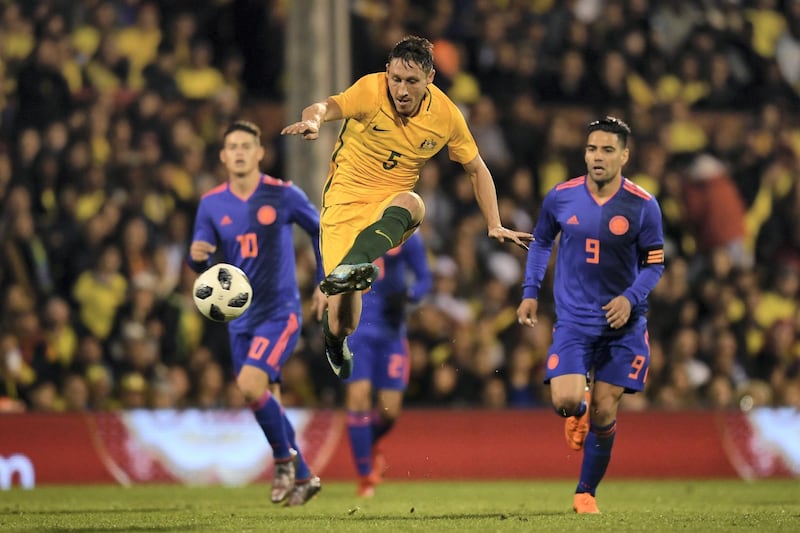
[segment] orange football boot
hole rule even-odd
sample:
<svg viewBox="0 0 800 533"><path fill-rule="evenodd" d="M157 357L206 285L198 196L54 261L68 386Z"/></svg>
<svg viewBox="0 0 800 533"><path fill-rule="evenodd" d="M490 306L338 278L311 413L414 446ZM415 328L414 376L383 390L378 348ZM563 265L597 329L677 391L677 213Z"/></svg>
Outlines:
<svg viewBox="0 0 800 533"><path fill-rule="evenodd" d="M579 514L600 514L600 511L597 506L595 497L588 493L577 493L574 495L573 510Z"/></svg>
<svg viewBox="0 0 800 533"><path fill-rule="evenodd" d="M376 445L373 450L372 472L368 475L360 477L357 492L357 496L361 498L370 498L374 496L375 492L375 486L383 482L383 473L387 470L388 466L386 459L381 450Z"/></svg>
<svg viewBox="0 0 800 533"><path fill-rule="evenodd" d="M362 476L359 478L359 482L357 490L357 496L360 498L372 498L375 494L375 488L376 484L371 474L366 476Z"/></svg>
<svg viewBox="0 0 800 533"><path fill-rule="evenodd" d="M590 418L590 404L591 394L588 390L584 393L587 406L585 413L581 416L571 416L565 419L565 436L568 446L575 451L579 451L583 449L584 443L589 430Z"/></svg>

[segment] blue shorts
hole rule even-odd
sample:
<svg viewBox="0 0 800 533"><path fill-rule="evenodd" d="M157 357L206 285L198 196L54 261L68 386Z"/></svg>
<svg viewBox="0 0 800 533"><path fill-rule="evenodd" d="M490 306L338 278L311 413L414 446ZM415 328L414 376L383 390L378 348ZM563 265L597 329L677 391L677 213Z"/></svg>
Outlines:
<svg viewBox="0 0 800 533"><path fill-rule="evenodd" d="M594 380L625 387L625 392L638 392L644 389L650 357L650 352L646 320L642 318L623 331L601 334L584 332L574 326L556 325L553 332L553 342L550 348L546 366L545 383L549 383L552 378L568 374L585 374L594 369Z"/></svg>
<svg viewBox="0 0 800 533"><path fill-rule="evenodd" d="M245 364L261 369L269 375L270 382L275 383L280 382L280 369L288 357L292 354L300 336L302 318L300 314L292 313L283 320L269 320L261 323L251 331L244 333L230 334L230 344L235 375L238 375Z"/></svg>
<svg viewBox="0 0 800 533"><path fill-rule="evenodd" d="M352 375L345 381L349 383L365 379L371 382L374 390L386 389L390 390L405 391L408 383L410 366L408 345L405 335L405 331L400 332L395 327L384 327L367 325L363 322L347 339L348 345L354 356L354 367Z"/></svg>

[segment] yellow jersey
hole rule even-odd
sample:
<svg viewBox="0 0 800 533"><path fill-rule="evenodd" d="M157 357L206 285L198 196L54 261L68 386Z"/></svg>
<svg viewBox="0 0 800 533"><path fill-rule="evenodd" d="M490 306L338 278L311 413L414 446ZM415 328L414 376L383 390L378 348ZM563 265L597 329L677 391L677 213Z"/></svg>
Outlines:
<svg viewBox="0 0 800 533"><path fill-rule="evenodd" d="M403 119L396 111L389 95L385 71L364 76L346 90L332 98L341 108L344 120L331 158L330 168L323 190L322 207L354 203L378 202L396 193L413 190L425 163L447 145L450 159L461 164L470 163L478 154L478 148L461 112L455 104L435 85L429 83L419 111L415 116Z"/></svg>

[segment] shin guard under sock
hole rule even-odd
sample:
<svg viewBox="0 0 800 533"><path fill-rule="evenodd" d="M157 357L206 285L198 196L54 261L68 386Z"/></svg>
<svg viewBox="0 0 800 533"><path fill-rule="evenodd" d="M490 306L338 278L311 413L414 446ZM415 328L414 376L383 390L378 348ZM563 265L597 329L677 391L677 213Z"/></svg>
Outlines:
<svg viewBox="0 0 800 533"><path fill-rule="evenodd" d="M370 424L370 416L368 412L352 411L348 411L347 420L347 428L354 462L359 476L366 476L370 474L372 470L372 448L373 444L372 431Z"/></svg>
<svg viewBox="0 0 800 533"><path fill-rule="evenodd" d="M253 412L258 423L272 448L275 459L285 459L290 457L290 447L285 429L282 409L280 405L270 392L266 391L258 400L250 404L250 407Z"/></svg>
<svg viewBox="0 0 800 533"><path fill-rule="evenodd" d="M407 209L396 206L390 206L384 212L381 218L360 232L356 238L354 244L341 263L347 264L370 263L382 256L389 250L399 245L403 236L412 226L412 219L411 214Z"/></svg>
<svg viewBox="0 0 800 533"><path fill-rule="evenodd" d="M584 445L584 453L579 482L575 493L582 493L587 492L594 496L597 487L601 481L609 464L616 432L616 420L606 426L596 426L592 423Z"/></svg>

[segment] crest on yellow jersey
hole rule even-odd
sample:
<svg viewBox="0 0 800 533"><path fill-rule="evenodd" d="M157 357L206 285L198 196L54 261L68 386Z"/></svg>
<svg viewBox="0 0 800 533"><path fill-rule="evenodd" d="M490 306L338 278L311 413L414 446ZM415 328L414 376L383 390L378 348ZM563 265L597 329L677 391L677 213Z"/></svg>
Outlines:
<svg viewBox="0 0 800 533"><path fill-rule="evenodd" d="M437 146L437 142L435 140L431 139L426 139L420 144L419 148L423 150L432 150Z"/></svg>

